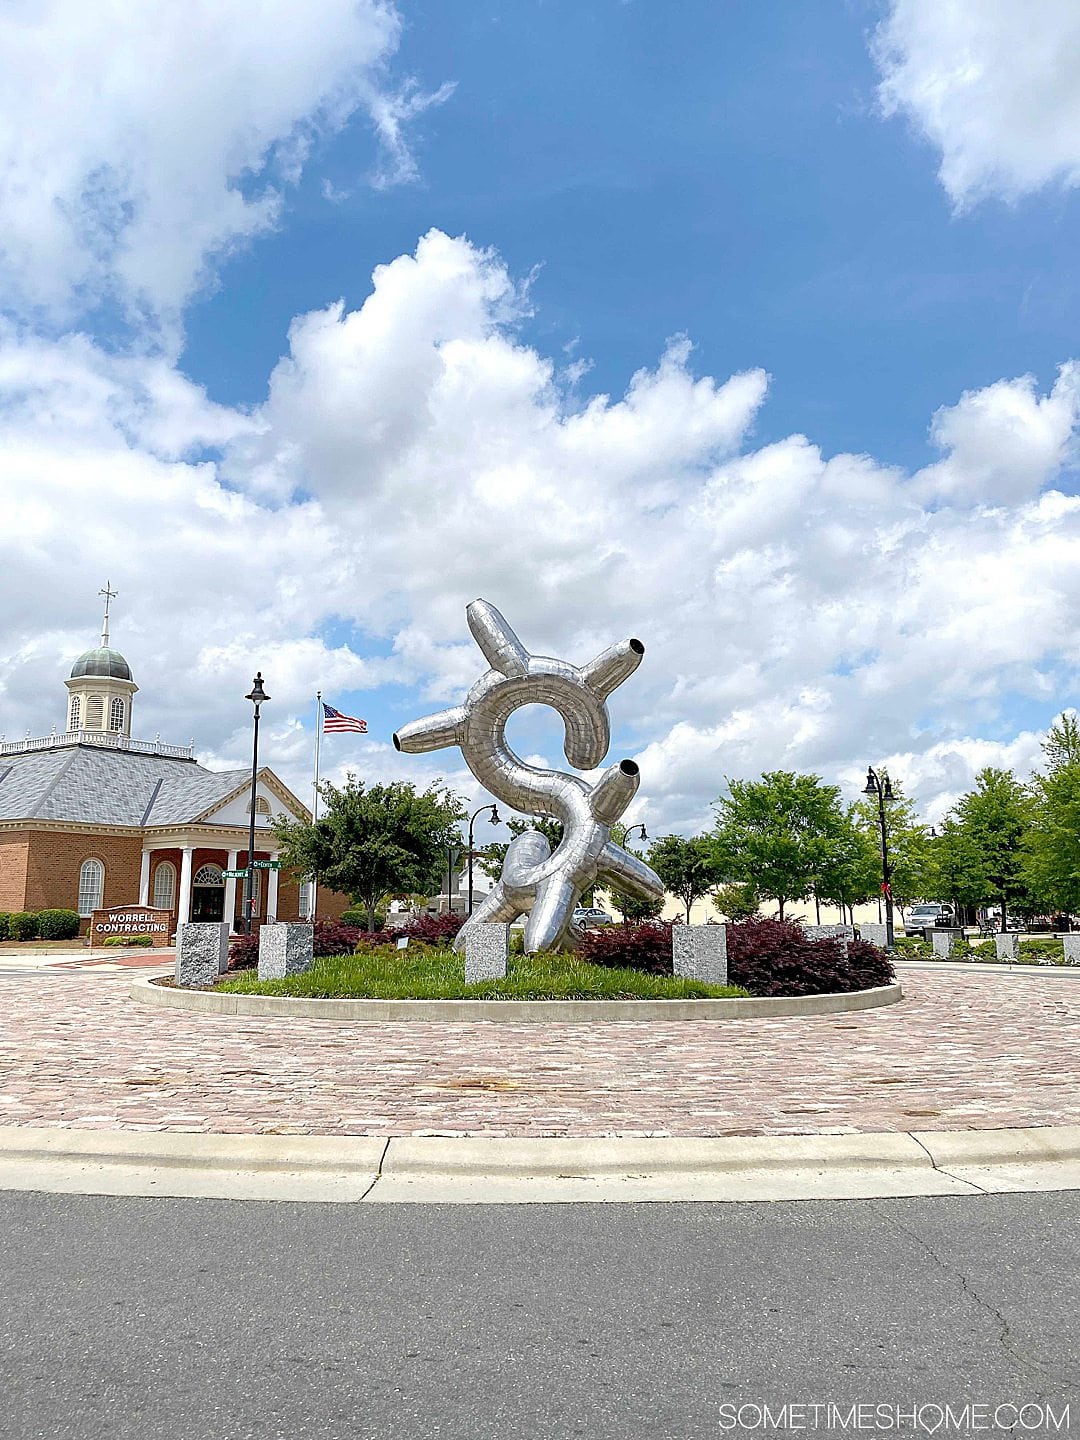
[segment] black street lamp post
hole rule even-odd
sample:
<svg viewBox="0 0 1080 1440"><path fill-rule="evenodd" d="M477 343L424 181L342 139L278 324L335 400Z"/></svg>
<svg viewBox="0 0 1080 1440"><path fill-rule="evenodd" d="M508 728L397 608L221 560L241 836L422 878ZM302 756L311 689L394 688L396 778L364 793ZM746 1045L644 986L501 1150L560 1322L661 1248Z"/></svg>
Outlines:
<svg viewBox="0 0 1080 1440"><path fill-rule="evenodd" d="M872 767L868 767L867 780L863 793L870 797L877 796L882 868L882 891L885 901L886 947L891 951L894 947L893 903L891 889L891 867L889 859L885 802L894 799L889 775L883 771L880 777Z"/></svg>
<svg viewBox="0 0 1080 1440"><path fill-rule="evenodd" d="M258 758L258 744L260 705L272 698L264 692L261 671L254 678L252 691L245 697L254 704L253 754L251 778L248 856L244 885L244 933L250 936L252 929L252 902L253 890Z"/></svg>
<svg viewBox="0 0 1080 1440"><path fill-rule="evenodd" d="M630 836L635 830L640 830L641 834L641 839L643 842L648 841L649 837L644 822L627 828L623 836L622 845L625 849L628 845Z"/></svg>
<svg viewBox="0 0 1080 1440"><path fill-rule="evenodd" d="M470 818L468 837L468 899L467 912L470 917L473 911L473 831L476 818L485 811L490 810L490 823L495 826L501 823L495 804L480 806Z"/></svg>
<svg viewBox="0 0 1080 1440"><path fill-rule="evenodd" d="M453 870L455 862L461 854L460 846L450 844L446 847L447 867L447 885L446 889L447 905L447 913L452 913L452 890Z"/></svg>

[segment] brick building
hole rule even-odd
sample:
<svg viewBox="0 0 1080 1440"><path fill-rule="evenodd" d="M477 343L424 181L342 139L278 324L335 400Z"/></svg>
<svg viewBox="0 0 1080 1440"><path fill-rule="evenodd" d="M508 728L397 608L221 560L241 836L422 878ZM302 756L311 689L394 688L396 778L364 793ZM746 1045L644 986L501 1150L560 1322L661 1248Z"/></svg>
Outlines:
<svg viewBox="0 0 1080 1440"><path fill-rule="evenodd" d="M125 658L108 645L108 593L101 645L78 658L67 681L66 729L45 738L0 744L0 911L76 908L85 921L96 907L139 902L172 910L175 920L238 921L243 913L243 882L225 873L248 866L251 771L210 771L196 762L192 748L131 738L132 701L137 688ZM253 918L306 919L311 909L311 886L282 871L263 869L253 872ZM255 860L276 859L275 816L310 818L306 809L268 767L257 772ZM348 900L319 888L318 915L338 916Z"/></svg>

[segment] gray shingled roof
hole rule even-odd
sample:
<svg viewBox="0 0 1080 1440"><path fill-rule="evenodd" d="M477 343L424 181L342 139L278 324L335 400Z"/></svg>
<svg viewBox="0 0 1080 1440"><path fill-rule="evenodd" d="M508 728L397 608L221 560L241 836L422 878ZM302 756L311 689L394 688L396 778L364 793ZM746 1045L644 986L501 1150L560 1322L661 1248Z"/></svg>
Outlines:
<svg viewBox="0 0 1080 1440"><path fill-rule="evenodd" d="M183 823L191 820L235 791L245 781L248 771L212 772L191 761L80 745L0 757L0 819L46 819L80 823L140 826Z"/></svg>

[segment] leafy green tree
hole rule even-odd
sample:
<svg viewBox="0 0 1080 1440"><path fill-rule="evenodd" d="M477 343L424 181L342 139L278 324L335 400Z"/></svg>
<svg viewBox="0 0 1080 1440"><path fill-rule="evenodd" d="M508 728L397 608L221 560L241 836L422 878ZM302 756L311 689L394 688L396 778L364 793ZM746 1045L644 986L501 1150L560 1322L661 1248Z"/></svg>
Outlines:
<svg viewBox="0 0 1080 1440"><path fill-rule="evenodd" d="M764 773L758 781L729 780L727 796L718 798L716 813L717 824L712 839L719 878L727 882L752 885L762 897L777 900L781 920L789 901L806 899L829 870L846 825L838 787L824 785L818 776L779 771Z"/></svg>
<svg viewBox="0 0 1080 1440"><path fill-rule="evenodd" d="M881 881L881 862L876 836L871 836L861 824L858 806L843 811L839 805L828 817L819 848L818 871L811 884L816 906L822 900L839 907L842 917L854 904L863 902L878 892Z"/></svg>
<svg viewBox="0 0 1080 1440"><path fill-rule="evenodd" d="M712 904L719 914L732 921L738 921L752 918L757 914L760 906L760 897L751 885L734 883L719 886L712 895Z"/></svg>
<svg viewBox="0 0 1080 1440"><path fill-rule="evenodd" d="M989 766L977 775L975 789L962 797L944 823L937 851L938 871L946 897L962 905L978 906L994 900L1001 906L1001 930L1006 929L1008 909L1030 909L1031 894L1028 881L1028 839L1033 808L1030 792L1009 771Z"/></svg>
<svg viewBox="0 0 1080 1440"><path fill-rule="evenodd" d="M1080 729L1075 714L1066 711L1051 728L1044 743L1045 770L1033 780L1031 826L1026 839L1025 877L1029 890L1042 908L1068 914L1080 913Z"/></svg>
<svg viewBox="0 0 1080 1440"><path fill-rule="evenodd" d="M368 929L374 931L377 907L390 894L431 890L441 874L448 845L461 842L457 827L465 812L460 799L437 784L420 793L407 781L369 786L349 775L343 788L326 781L319 788L324 810L317 822L281 819L275 826L283 865L301 875L314 875L329 888L357 899L367 911Z"/></svg>
<svg viewBox="0 0 1080 1440"><path fill-rule="evenodd" d="M708 838L700 837L689 839L670 834L655 841L650 848L648 862L658 875L668 891L678 897L684 908L688 925L693 903L708 893L721 879L717 866L714 847Z"/></svg>

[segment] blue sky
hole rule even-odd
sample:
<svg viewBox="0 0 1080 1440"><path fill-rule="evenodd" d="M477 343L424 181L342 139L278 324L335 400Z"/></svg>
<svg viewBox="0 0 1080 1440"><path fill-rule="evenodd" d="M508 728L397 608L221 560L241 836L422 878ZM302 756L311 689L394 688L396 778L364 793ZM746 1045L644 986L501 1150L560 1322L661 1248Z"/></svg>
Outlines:
<svg viewBox="0 0 1080 1440"><path fill-rule="evenodd" d="M678 331L691 336L698 371L718 375L759 364L776 377L758 437L804 432L830 451L855 450L913 469L930 458L926 427L935 408L1006 374L1033 373L1046 384L1073 345L1080 318L1075 252L1077 196L1053 192L1012 205L999 199L957 216L937 180L934 153L904 122L881 117L868 41L884 10L880 5L591 3L519 0L495 5L408 4L398 66L431 90L451 79L455 93L417 125L418 182L375 192L362 182L372 163L370 127L359 117L325 147L291 200L282 230L222 267L220 288L189 311L183 367L223 402L258 403L292 317L341 296L351 308L363 302L373 266L408 250L431 225L497 249L517 277L536 272L525 336L547 354L588 357L588 389L615 392Z"/></svg>
<svg viewBox="0 0 1080 1440"><path fill-rule="evenodd" d="M872 0L841 4L527 0L481 6L400 0L143 1L91 12L72 0L40 0L0 16L0 125L10 162L0 182L0 481L6 585L0 699L7 734L43 733L59 719L61 675L96 627L96 591L108 577L119 590L114 631L141 683L135 730L197 740L211 764L242 764L248 741L241 697L257 664L268 677L270 762L300 791L307 784L314 689L371 724L369 741L332 740L331 772L449 780L481 802L458 756L398 757L388 742L396 723L454 700L479 671L463 608L478 593L502 607L529 647L577 659L632 631L647 641L646 665L612 702L615 747L643 765L637 819L687 832L705 823L725 776L808 768L854 790L868 762L888 761L930 818L938 818L984 764L1036 765L1041 731L1075 696L1080 660L1073 619L1080 596L1076 228L1080 166L1080 14L1067 0ZM514 723L517 744L560 764L557 721L531 712Z"/></svg>

